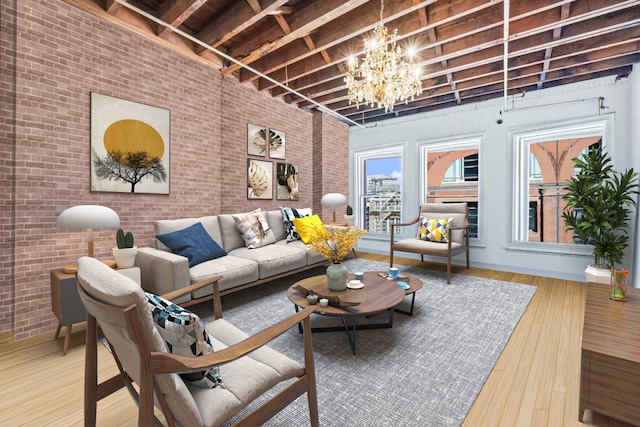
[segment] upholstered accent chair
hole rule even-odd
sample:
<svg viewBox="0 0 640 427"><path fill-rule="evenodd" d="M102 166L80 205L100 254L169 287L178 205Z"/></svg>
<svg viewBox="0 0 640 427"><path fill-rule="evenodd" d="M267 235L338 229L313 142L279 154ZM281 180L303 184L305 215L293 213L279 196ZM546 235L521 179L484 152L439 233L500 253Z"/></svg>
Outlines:
<svg viewBox="0 0 640 427"><path fill-rule="evenodd" d="M85 371L85 426L95 426L97 401L123 387L127 387L139 405L139 426L162 425L154 414L154 405L165 417L169 426L217 426L231 419L239 426L260 426L300 396L307 394L310 424L318 427L318 410L309 317L313 308L301 311L251 336L247 335L222 318L217 277L205 282L198 283L164 296L168 300L204 286L213 286L214 321L206 324L205 328L213 348L213 353L190 357L173 354L168 351L169 347L149 304L149 296L132 280L92 258L84 257L78 261L78 290L88 314ZM305 333L300 351L305 361L304 366L264 345L301 322ZM97 355L98 325L120 370L120 375L97 384ZM183 377L189 373L201 373L213 366L222 382L213 388L198 386ZM258 397L282 382L288 383L278 388L279 392L254 409L237 414ZM138 393L132 383L137 384Z"/></svg>
<svg viewBox="0 0 640 427"><path fill-rule="evenodd" d="M424 262L424 255L447 257L447 283L450 283L451 271L451 258L457 254L466 253L466 267L469 268L469 237L468 208L467 203L421 203L418 217L407 223L392 224L391 229L390 256L390 267L393 267L394 252L399 251L421 254L421 261ZM395 237L399 227L411 226L418 223L418 230L417 237L403 239L396 242Z"/></svg>

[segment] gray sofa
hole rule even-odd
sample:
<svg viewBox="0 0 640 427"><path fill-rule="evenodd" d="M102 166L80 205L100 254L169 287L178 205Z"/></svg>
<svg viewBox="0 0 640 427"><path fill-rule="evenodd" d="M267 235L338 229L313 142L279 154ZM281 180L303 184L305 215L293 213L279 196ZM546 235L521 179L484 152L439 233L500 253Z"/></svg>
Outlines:
<svg viewBox="0 0 640 427"><path fill-rule="evenodd" d="M200 263L191 267L187 258L174 253L155 237L151 247L142 247L138 249L135 265L141 269L142 286L146 291L161 295L219 275L222 276L219 285L221 296L327 263L321 255L306 250L306 246L301 240L286 241L286 231L281 210L263 211L263 215L276 238L276 243L253 249L248 249L232 215L226 214L196 218L189 218L156 221L154 225L156 236L184 229L200 222L208 234L227 252L226 256ZM192 293L190 298L183 298L179 302L183 305L189 305L211 297L211 291L200 290Z"/></svg>

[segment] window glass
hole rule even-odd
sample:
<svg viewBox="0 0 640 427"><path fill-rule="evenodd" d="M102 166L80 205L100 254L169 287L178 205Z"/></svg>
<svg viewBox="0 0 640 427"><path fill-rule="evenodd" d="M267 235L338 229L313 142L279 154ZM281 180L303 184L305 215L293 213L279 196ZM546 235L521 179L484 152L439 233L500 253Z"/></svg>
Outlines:
<svg viewBox="0 0 640 427"><path fill-rule="evenodd" d="M373 234L377 233L386 234L391 232L391 224L401 222L402 196L402 148L388 148L357 153L355 158L357 179L361 196L356 202L354 212L358 225Z"/></svg>
<svg viewBox="0 0 640 427"><path fill-rule="evenodd" d="M424 187L426 191L425 203L444 203L467 202L469 209L469 236L477 239L479 231L479 218L478 214L479 198L478 192L480 176L479 171L479 150L480 138L474 138L469 140L443 142L425 145L423 149L423 162L424 168L423 175L425 179Z"/></svg>
<svg viewBox="0 0 640 427"><path fill-rule="evenodd" d="M566 205L562 196L566 194L568 182L575 173L574 159L591 150L605 146L610 139L612 115L605 115L543 126L537 126L530 130L514 131L513 198L512 208L513 228L513 241L540 244L558 244L574 245L573 232L567 232L562 215ZM562 252L568 249L559 248ZM552 246L546 246L546 251Z"/></svg>

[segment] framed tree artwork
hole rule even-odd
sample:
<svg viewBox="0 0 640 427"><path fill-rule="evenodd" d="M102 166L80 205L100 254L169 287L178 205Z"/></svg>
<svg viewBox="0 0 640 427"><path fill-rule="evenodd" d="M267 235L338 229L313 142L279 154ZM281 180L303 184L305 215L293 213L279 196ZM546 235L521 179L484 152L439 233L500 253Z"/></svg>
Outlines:
<svg viewBox="0 0 640 427"><path fill-rule="evenodd" d="M253 159L249 158L247 161L247 195L248 199L273 199L273 181L272 162Z"/></svg>
<svg viewBox="0 0 640 427"><path fill-rule="evenodd" d="M286 141L286 136L285 132L273 129L269 129L269 145L270 149L269 153L269 157L275 159L285 159Z"/></svg>
<svg viewBox="0 0 640 427"><path fill-rule="evenodd" d="M299 180L298 165L287 163L276 163L276 180L277 184L276 191L276 200L284 200L299 201Z"/></svg>
<svg viewBox="0 0 640 427"><path fill-rule="evenodd" d="M267 130L265 126L251 124L247 124L247 155L259 156L266 157L267 135Z"/></svg>
<svg viewBox="0 0 640 427"><path fill-rule="evenodd" d="M170 110L91 92L91 116L90 161L91 165L90 184L91 191L102 192L116 192L169 194L170 118Z"/></svg>

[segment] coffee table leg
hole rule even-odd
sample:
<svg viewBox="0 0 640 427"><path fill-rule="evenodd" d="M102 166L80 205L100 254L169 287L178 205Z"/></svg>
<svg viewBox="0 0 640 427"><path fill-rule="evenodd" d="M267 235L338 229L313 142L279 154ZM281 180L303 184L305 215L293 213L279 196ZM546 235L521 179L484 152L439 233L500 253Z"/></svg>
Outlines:
<svg viewBox="0 0 640 427"><path fill-rule="evenodd" d="M411 316L413 315L413 313L415 298L416 293L415 292L411 293L412 296L410 310L408 311L403 310L399 309L396 308L396 311L403 314Z"/></svg>
<svg viewBox="0 0 640 427"><path fill-rule="evenodd" d="M298 325L298 329L300 334L304 333L303 332L303 327L302 322L299 322ZM299 312L299 308L295 303L294 305L296 314L297 313Z"/></svg>

